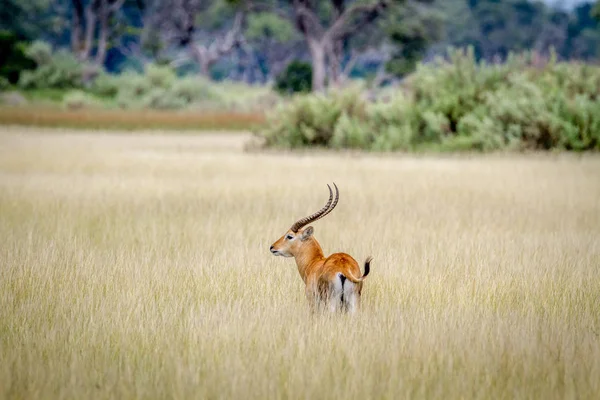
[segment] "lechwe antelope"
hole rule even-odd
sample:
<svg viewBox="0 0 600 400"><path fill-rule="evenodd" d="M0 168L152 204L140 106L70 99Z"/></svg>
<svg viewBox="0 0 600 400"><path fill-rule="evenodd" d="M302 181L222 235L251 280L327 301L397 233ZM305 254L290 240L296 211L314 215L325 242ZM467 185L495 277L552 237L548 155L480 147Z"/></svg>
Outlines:
<svg viewBox="0 0 600 400"><path fill-rule="evenodd" d="M308 224L326 216L336 207L339 199L339 191L334 182L335 192L335 200L331 188L328 184L330 195L327 204L319 211L294 223L286 233L270 247L270 251L276 256L291 257L295 258L300 275L306 285L305 292L312 310L324 307L333 312L340 310L354 312L359 306L363 282L370 270L371 257L367 258L362 276L358 263L349 255L345 253L336 253L325 258L322 248L313 236L314 228Z"/></svg>

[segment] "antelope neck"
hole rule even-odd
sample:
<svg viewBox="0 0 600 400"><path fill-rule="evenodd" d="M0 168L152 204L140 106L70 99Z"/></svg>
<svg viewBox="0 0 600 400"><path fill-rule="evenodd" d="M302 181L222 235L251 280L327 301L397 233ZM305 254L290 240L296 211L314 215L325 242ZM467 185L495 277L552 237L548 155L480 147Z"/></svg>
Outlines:
<svg viewBox="0 0 600 400"><path fill-rule="evenodd" d="M325 259L322 249L318 242L313 238L311 238L303 245L298 253L294 255L297 264L298 270L304 282L306 283L306 279L310 268L316 263Z"/></svg>

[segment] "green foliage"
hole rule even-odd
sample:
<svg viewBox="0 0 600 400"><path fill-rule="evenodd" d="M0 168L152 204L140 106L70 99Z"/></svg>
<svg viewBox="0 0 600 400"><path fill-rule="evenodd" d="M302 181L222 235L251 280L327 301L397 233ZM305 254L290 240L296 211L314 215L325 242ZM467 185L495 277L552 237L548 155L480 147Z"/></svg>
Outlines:
<svg viewBox="0 0 600 400"><path fill-rule="evenodd" d="M197 13L195 16L195 23L198 28L213 32L229 25L235 14L236 10L236 1L238 4L241 0L234 1L212 0L213 1L196 2L203 5L196 8Z"/></svg>
<svg viewBox="0 0 600 400"><path fill-rule="evenodd" d="M25 51L25 44L19 41L16 35L10 32L0 31L0 79L8 81L11 84L17 84L21 71L31 69L35 67L35 63L26 56Z"/></svg>
<svg viewBox="0 0 600 400"><path fill-rule="evenodd" d="M556 7L549 6L547 2L524 0L445 0L436 2L434 6L444 17L445 37L435 50L440 50L449 45L460 47L470 45L474 46L477 57L490 61L497 58L505 59L510 52L519 52L534 48L542 52L549 52L553 47L563 59L597 59L600 54L600 32L598 21L593 18L594 14L593 7L589 2L581 2L569 11ZM597 2L596 7L600 10Z"/></svg>
<svg viewBox="0 0 600 400"><path fill-rule="evenodd" d="M154 87L144 96L142 105L146 108L167 110L170 109L179 109L184 108L187 104L186 99L182 97L177 96L167 89L160 87Z"/></svg>
<svg viewBox="0 0 600 400"><path fill-rule="evenodd" d="M600 20L600 1L596 1L596 2L592 10L591 11L591 16L596 19L599 20Z"/></svg>
<svg viewBox="0 0 600 400"><path fill-rule="evenodd" d="M95 79L92 84L91 89L90 87L91 92L101 97L110 97L108 98L116 97L121 87L121 83L122 79L117 76L108 74L102 71Z"/></svg>
<svg viewBox="0 0 600 400"><path fill-rule="evenodd" d="M417 63L425 56L425 52L434 41L439 39L441 35L441 26L442 16L438 13L427 8L419 7L412 4L398 9L392 16L388 18L385 29L395 47L390 59L386 66L387 71L398 76L402 76L413 71Z"/></svg>
<svg viewBox="0 0 600 400"><path fill-rule="evenodd" d="M210 101L219 102L221 96L217 93L213 84L208 79L201 77L192 77L188 76L177 80L172 84L170 91L173 95L183 99L188 104L192 104L198 102L205 102Z"/></svg>
<svg viewBox="0 0 600 400"><path fill-rule="evenodd" d="M269 116L269 122L262 134L267 141L268 145L286 147L323 146L350 147L361 142L360 135L349 126L352 122L364 117L366 103L361 99L359 94L353 91L347 92L338 92L328 96L320 94L306 95L299 95L293 99L291 104L279 107L274 113ZM338 128L340 119L343 124Z"/></svg>
<svg viewBox="0 0 600 400"><path fill-rule="evenodd" d="M142 73L132 70L128 70L119 75L100 71L94 77L84 84L83 79L87 66L79 62L69 53L63 50L53 53L51 48L46 43L38 42L31 45L27 51L29 57L36 60L36 70L22 72L19 83L28 98L35 102L46 103L58 103L70 108L80 108L92 105L110 108L137 109L149 108L154 109L195 109L227 111L254 111L273 106L280 99L267 87L256 87L241 83L227 82L216 83L199 76L178 77L172 68L166 65L148 64Z"/></svg>
<svg viewBox="0 0 600 400"><path fill-rule="evenodd" d="M285 70L277 79L275 83L275 88L279 93L286 94L310 92L312 85L312 68L310 64L299 61L294 61L289 64Z"/></svg>
<svg viewBox="0 0 600 400"><path fill-rule="evenodd" d="M334 93L330 96L310 95L299 97L270 116L269 126L259 133L266 139L266 146L296 147L317 145L338 148L360 148L380 151L434 149L449 151L458 150L490 151L508 149L517 150L532 149L536 150L561 149L580 151L587 150L600 150L600 67L574 63L559 63L552 59L542 63L531 54L511 55L506 63L490 65L476 61L474 50L467 51L451 51L446 59L438 59L427 65L420 65L415 73L405 80L404 86L390 99L366 103L356 92Z"/></svg>
<svg viewBox="0 0 600 400"><path fill-rule="evenodd" d="M32 40L51 30L52 28L52 18L44 18L48 12L50 1L46 0L2 0L0 7L0 31L12 32L19 40Z"/></svg>
<svg viewBox="0 0 600 400"><path fill-rule="evenodd" d="M122 108L132 108L139 107L144 103L149 103L143 98L150 92L152 88L148 79L142 74L131 71L127 71L116 78L119 82L119 89L116 96L117 104Z"/></svg>
<svg viewBox="0 0 600 400"><path fill-rule="evenodd" d="M6 78L2 76L0 76L0 93L9 89L11 85L9 80Z"/></svg>
<svg viewBox="0 0 600 400"><path fill-rule="evenodd" d="M177 77L173 69L165 65L150 64L145 68L145 73L150 85L154 87L166 89L172 86Z"/></svg>
<svg viewBox="0 0 600 400"><path fill-rule="evenodd" d="M281 42L290 42L295 36L295 32L294 28L288 20L282 18L275 13L267 12L258 12L258 13L249 14L245 36L248 40L265 39L272 39Z"/></svg>
<svg viewBox="0 0 600 400"><path fill-rule="evenodd" d="M33 42L26 50L26 56L35 62L39 66L45 65L50 63L52 58L52 47L50 43L38 40Z"/></svg>
<svg viewBox="0 0 600 400"><path fill-rule="evenodd" d="M63 101L64 106L69 109L80 109L89 107L95 104L94 100L91 96L84 92L80 90L74 90L65 94Z"/></svg>
<svg viewBox="0 0 600 400"><path fill-rule="evenodd" d="M128 71L119 76L102 75L93 85L98 87L98 93L110 94L115 97L118 105L122 108L182 109L196 105L209 103L222 105L223 101L222 94L215 89L215 84L202 77L190 77L178 78L173 70L167 66L151 65L146 66L144 74Z"/></svg>
<svg viewBox="0 0 600 400"><path fill-rule="evenodd" d="M37 41L31 44L26 50L27 57L34 61L37 67L34 70L22 72L19 79L19 86L25 89L34 89L57 88L63 89L78 88L83 85L83 81L84 71L87 65L78 60L73 54L65 50L60 50L53 52L51 47L47 42Z"/></svg>

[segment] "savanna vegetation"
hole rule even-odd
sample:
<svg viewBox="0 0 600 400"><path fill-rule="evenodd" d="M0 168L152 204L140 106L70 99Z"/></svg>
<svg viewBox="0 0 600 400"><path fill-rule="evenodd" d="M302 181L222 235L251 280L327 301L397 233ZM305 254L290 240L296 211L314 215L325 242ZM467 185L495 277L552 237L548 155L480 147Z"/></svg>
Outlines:
<svg viewBox="0 0 600 400"><path fill-rule="evenodd" d="M91 120L90 128L164 128L154 120L178 121L169 127L178 129L200 119L233 120L234 124L199 123L198 129L239 129L238 121L248 120L247 130L263 119L266 110L281 110L262 131L266 144L290 147L318 145L379 150L418 150L422 148L449 150L548 149L597 150L597 61L600 55L600 28L597 2L571 2L558 5L539 1L452 0L284 1L192 0L165 2L150 0L36 0L26 3L8 0L0 15L0 102L32 109L29 123L38 124L47 119L34 117L52 110L83 110L80 124L74 125L69 112L59 111L53 123L64 126L83 126ZM466 62L448 55L448 46L472 51ZM145 119L136 118L139 110L170 116ZM1 115L5 124L24 122L7 111ZM311 115L312 104L329 107L322 116ZM338 95L340 89L357 86L352 95ZM115 124L103 118L111 114L127 124ZM294 93L313 92L317 96L294 98ZM515 62L515 58L525 58L533 54L534 62ZM503 100L498 111L490 105L499 99ZM459 67L467 70L458 74L450 71ZM294 119L299 125L288 125Z"/></svg>
<svg viewBox="0 0 600 400"><path fill-rule="evenodd" d="M243 152L245 135L122 135L7 128L0 133L0 266L0 398L247 398L495 398L594 399L600 397L600 161L596 156L560 154L427 157L326 154L259 154ZM341 200L333 213L315 224L315 234L326 252L345 251L360 259L372 254L374 261L363 292L363 309L356 315L309 316L301 279L292 260L273 257L268 248L299 217L316 210L327 197L326 181L334 180L340 188Z"/></svg>
<svg viewBox="0 0 600 400"><path fill-rule="evenodd" d="M506 63L492 64L477 60L471 51L451 51L447 59L441 58L421 66L396 89L381 92L374 101L363 97L360 88L333 93L329 95L313 94L297 97L289 104L283 105L272 113L265 128L258 131L267 146L291 148L319 146L323 147L368 149L380 151L399 150L409 151L422 150L525 150L600 150L600 67L579 63L558 62L555 58L544 59L534 54L510 55Z"/></svg>

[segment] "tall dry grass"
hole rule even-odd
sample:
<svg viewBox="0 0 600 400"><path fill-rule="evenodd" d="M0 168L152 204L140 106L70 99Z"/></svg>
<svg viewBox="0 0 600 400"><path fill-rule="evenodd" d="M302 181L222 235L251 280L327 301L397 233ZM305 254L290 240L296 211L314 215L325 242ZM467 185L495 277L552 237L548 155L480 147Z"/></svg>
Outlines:
<svg viewBox="0 0 600 400"><path fill-rule="evenodd" d="M90 109L58 109L50 107L0 107L0 125L13 125L94 130L99 129L138 130L144 129L197 130L248 130L265 122L265 116L259 112L239 112L235 111L227 112L199 111L131 110L114 109L110 110L89 108Z"/></svg>
<svg viewBox="0 0 600 400"><path fill-rule="evenodd" d="M244 136L115 135L4 129L0 136L0 398L261 398L599 398L600 387L600 158L593 156L392 157L333 154L243 154ZM272 257L267 249L296 219L320 207L327 197L325 183L333 181L341 188L341 201L333 213L313 226L326 252L347 251L360 260L371 254L375 259L363 293L363 309L357 316L309 316L299 275L292 260Z"/></svg>

